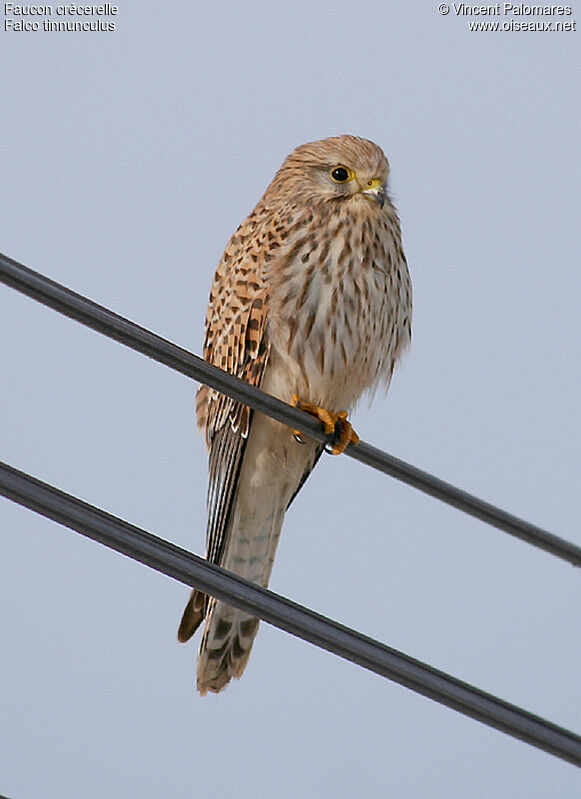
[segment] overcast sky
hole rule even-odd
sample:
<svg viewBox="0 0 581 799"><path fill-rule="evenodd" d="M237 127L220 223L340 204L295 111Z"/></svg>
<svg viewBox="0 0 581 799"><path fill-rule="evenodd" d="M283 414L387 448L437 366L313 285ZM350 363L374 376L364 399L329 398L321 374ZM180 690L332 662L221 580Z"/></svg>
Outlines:
<svg viewBox="0 0 581 799"><path fill-rule="evenodd" d="M226 241L253 206L288 152L305 141L348 132L371 138L385 149L392 167L391 191L400 214L414 290L413 343L387 394L361 404L353 419L360 437L579 544L580 243L579 236L579 32L470 32L468 16L438 13L438 2L123 2L111 32L1 32L0 250L187 348L200 352L210 281ZM0 583L0 792L13 799L100 797L475 797L578 797L581 785L576 768L263 624L244 677L218 696L199 697L193 686L198 643L178 645L175 632L189 589L7 501L0 502ZM271 588L477 686L579 732L581 713L580 575L570 566L346 458L324 457L286 517ZM0 285L1 384L0 457L10 464L197 553L203 553L207 455L194 427L194 383Z"/></svg>

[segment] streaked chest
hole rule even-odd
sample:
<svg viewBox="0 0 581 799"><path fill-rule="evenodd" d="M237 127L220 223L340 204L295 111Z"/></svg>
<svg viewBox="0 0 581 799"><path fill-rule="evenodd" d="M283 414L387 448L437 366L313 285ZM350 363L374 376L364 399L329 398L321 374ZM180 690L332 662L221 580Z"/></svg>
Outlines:
<svg viewBox="0 0 581 799"><path fill-rule="evenodd" d="M341 217L302 231L288 246L270 280L271 306L269 317L269 336L298 390L317 401L352 405L364 389L373 387L382 377L388 380L411 308L409 277L399 238L399 226L386 215L354 221Z"/></svg>

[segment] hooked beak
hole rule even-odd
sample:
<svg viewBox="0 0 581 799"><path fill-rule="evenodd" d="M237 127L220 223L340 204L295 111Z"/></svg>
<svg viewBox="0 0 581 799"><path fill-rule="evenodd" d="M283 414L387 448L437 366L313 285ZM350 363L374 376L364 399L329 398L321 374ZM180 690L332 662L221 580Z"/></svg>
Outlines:
<svg viewBox="0 0 581 799"><path fill-rule="evenodd" d="M385 186L380 179L376 178L376 179L369 180L361 190L362 194L371 198L379 203L380 207L383 207L387 194Z"/></svg>

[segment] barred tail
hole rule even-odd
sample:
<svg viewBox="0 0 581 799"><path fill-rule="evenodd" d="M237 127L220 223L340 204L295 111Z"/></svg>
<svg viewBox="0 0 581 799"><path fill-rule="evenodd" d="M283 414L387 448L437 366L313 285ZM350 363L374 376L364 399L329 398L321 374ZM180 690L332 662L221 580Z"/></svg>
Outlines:
<svg viewBox="0 0 581 799"><path fill-rule="evenodd" d="M239 678L245 669L260 621L250 614L232 607L221 601L210 598L207 605L204 629L197 666L197 686L202 696L209 691L218 692L228 684L232 677ZM268 585L284 515L279 509L272 511L258 530L250 532L239 527L231 537L225 567L262 586Z"/></svg>
<svg viewBox="0 0 581 799"><path fill-rule="evenodd" d="M249 659L251 648L258 630L259 619L216 600L212 599L208 608L208 613L197 665L197 688L202 696L209 691L217 693L227 686L232 677L239 678L242 674Z"/></svg>

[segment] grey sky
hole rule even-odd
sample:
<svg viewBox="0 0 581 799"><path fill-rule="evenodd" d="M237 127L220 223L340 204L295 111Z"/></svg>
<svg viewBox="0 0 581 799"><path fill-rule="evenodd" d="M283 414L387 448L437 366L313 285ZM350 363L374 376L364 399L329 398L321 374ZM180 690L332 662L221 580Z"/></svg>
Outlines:
<svg viewBox="0 0 581 799"><path fill-rule="evenodd" d="M579 110L579 32L469 32L467 17L439 14L434 3L194 3L120 2L114 33L1 33L1 251L198 353L210 281L225 242L256 201L289 150L306 141L345 132L376 140L387 152L414 286L414 341L387 394L359 407L353 419L362 438L567 538L580 542L579 528ZM201 699L194 690L195 645L178 646L175 632L188 589L8 502L1 502L0 792L14 799L93 797L475 797L578 797L581 783L574 768L262 624L245 677L222 694ZM286 517L271 588L476 685L579 732L581 718L579 576L572 567L348 460L325 457ZM193 423L194 383L0 286L2 357L0 435L2 460L196 552L203 552L206 455Z"/></svg>

